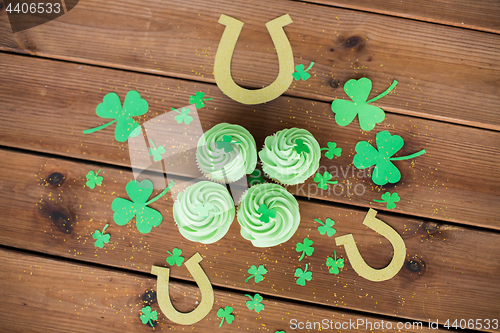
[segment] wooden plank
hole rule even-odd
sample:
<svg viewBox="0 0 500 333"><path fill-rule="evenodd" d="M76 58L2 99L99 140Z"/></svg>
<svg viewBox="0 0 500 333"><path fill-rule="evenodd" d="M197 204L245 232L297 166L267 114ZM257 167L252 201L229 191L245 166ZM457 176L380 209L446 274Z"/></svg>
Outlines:
<svg viewBox="0 0 500 333"><path fill-rule="evenodd" d="M128 69L213 83L213 61L224 26L217 23L222 12L245 22L232 62L232 73L237 83L247 87L258 88L272 83L278 72L277 56L264 23L288 12L295 22L285 28L293 48L296 63L316 62L311 72L313 77L306 82L294 82L288 91L289 95L330 102L335 98L344 98L343 85L347 80L366 76L374 82L373 93L384 91L395 79L400 82L395 93L381 101L378 105L391 112L492 129L500 129L500 114L490 106L500 104L500 88L497 80L500 68L500 35L354 11L283 0L272 1L258 0L252 2L220 0L215 7L212 0L190 2L165 1L109 1L83 0L68 14L47 24L16 34L11 33L6 14L0 18L0 50L28 53L40 56Z"/></svg>
<svg viewBox="0 0 500 333"><path fill-rule="evenodd" d="M336 142L343 150L342 156L333 160L322 157L320 173L329 170L341 184L322 193L311 178L303 185L289 187L290 192L297 195L385 210L385 205L373 202L386 191L397 191L402 199L393 211L424 217L498 229L500 225L496 212L500 201L500 178L493 176L500 172L498 161L500 133L404 116L389 114L378 130L367 133L360 130L357 121L346 127L335 125L329 105L296 98L283 98L259 107L245 106L229 101L213 85L174 80L118 71L2 54L0 59L0 108L2 115L0 122L0 144L131 167L127 144L120 144L115 141L113 127L88 135L83 135L83 130L103 124L103 120L95 115L95 108L107 92L115 91L123 98L129 89L136 89L148 100L151 110L143 117L137 118L141 123L169 111L171 107L187 106L189 97L199 90L214 98L199 113L204 131L222 121L243 125L254 135L258 148L262 147L265 137L285 128L300 127L310 130L324 148L330 140ZM361 140L375 140L375 132L386 129L403 137L406 143L399 156L405 156L425 148L428 153L413 160L395 162L402 173L402 181L392 186L376 187L366 173L360 173L352 165L355 144Z"/></svg>
<svg viewBox="0 0 500 333"><path fill-rule="evenodd" d="M213 285L349 309L384 315L423 321L432 320L494 318L500 311L498 281L497 277L500 272L500 233L448 225L397 214L378 212L377 217L391 226L403 237L407 251L406 261L400 272L390 280L382 282L372 282L358 276L353 270L343 248L335 246L334 238L319 234L315 218L335 220L336 236L352 233L366 262L374 268L384 268L392 259L392 247L386 239L361 224L368 210L299 199L301 223L297 232L288 242L272 248L255 248L241 237L239 224L234 220L228 234L215 244L205 245L190 242L181 237L173 220L171 199L158 200L150 206L163 214L164 222L150 233L142 234L137 231L133 221L122 228L113 223L111 205L116 196L126 198L125 185L134 177L128 172L113 168L5 151L1 151L0 170L0 245L25 249L149 273L152 265L163 266L169 251L176 247L182 250L186 259L198 252L204 257L203 266ZM268 271L263 282L256 284L251 281L245 283L250 265L264 265ZM295 247L306 237L314 241L314 253L300 262ZM337 275L329 274L325 258L334 255L345 259L345 268ZM103 185L93 190L85 187L87 171L101 169ZM297 267L304 269L307 262L314 278L303 287L297 285L294 273ZM94 246L93 232L110 224L106 230L111 236L110 242L101 249ZM172 276L179 279L192 280L187 270L173 269Z"/></svg>
<svg viewBox="0 0 500 333"><path fill-rule="evenodd" d="M372 325L381 325L382 319L386 328L388 324L398 326L398 321L385 318L380 318L284 301L265 297L262 303L265 307L259 314L248 309L245 304L249 298L238 292L215 289L215 301L213 309L202 321L190 326L183 326L173 323L162 314L156 298L156 278L90 266L83 263L79 264L18 253L10 250L0 249L0 276L2 280L0 291L2 297L0 323L5 332L100 332L151 332L153 327L142 324L140 317L142 307L149 306L158 313L158 320L152 322L156 330L184 330L189 329L199 332L228 332L265 329L270 332L290 329L290 320L295 319L304 323L327 320L329 325L351 321L364 320L365 324L356 329L341 330L347 332L370 332L368 321ZM200 300L199 291L194 285L171 280L170 287L170 297L178 310L187 312L192 310ZM217 309L227 306L233 307L234 320L232 324L225 323L219 328L220 320L217 316ZM404 329L400 332L431 332L426 321L421 328Z"/></svg>
<svg viewBox="0 0 500 333"><path fill-rule="evenodd" d="M495 33L500 33L500 22L497 17L500 17L500 2L493 0L481 0L472 2L464 0L438 0L430 2L425 0L405 1L375 0L377 1L363 0L350 1L344 0L302 0L305 2L315 3L344 8L353 9L406 18L447 25Z"/></svg>

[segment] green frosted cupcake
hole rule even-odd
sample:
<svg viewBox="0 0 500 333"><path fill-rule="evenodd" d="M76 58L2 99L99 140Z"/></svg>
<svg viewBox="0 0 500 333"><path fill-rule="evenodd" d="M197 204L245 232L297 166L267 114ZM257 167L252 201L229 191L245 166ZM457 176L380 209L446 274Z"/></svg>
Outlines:
<svg viewBox="0 0 500 333"><path fill-rule="evenodd" d="M276 184L267 183L253 186L244 194L237 213L237 218L241 228L241 234L243 238L250 240L255 247L271 247L288 241L295 233L300 223L300 216L298 203L294 197L286 189L281 186Z"/></svg>
<svg viewBox="0 0 500 333"><path fill-rule="evenodd" d="M185 238L191 241L207 244L213 243L219 240L227 233L235 216L235 209L233 200L225 186L208 181L202 181L188 187L182 192L178 196L173 206L173 213L174 219L178 225L179 231Z"/></svg>
<svg viewBox="0 0 500 333"><path fill-rule="evenodd" d="M224 183L233 182L241 178L246 174L250 174L255 169L257 161L257 153L255 141L252 135L242 126L225 123L221 123L216 125L202 135L198 142L196 156L198 165L201 171L210 179Z"/></svg>
<svg viewBox="0 0 500 333"><path fill-rule="evenodd" d="M304 129L292 128L282 130L273 135L266 138L263 149L259 152L259 156L262 162L262 169L270 178L286 185L294 185L305 182L305 180L314 174L319 167L319 163L321 156L320 147L318 142L310 132Z"/></svg>

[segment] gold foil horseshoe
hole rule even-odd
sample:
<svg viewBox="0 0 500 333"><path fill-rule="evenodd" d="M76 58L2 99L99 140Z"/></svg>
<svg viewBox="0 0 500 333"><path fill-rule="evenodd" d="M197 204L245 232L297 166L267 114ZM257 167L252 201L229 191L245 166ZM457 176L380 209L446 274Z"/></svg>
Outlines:
<svg viewBox="0 0 500 333"><path fill-rule="evenodd" d="M277 53L279 64L279 72L278 76L273 83L266 87L256 90L245 89L237 85L234 81L231 74L231 61L237 41L244 23L229 16L222 14L218 22L226 26L220 41L217 51L214 63L214 75L216 83L223 93L234 100L244 104L261 104L272 100L278 97L285 92L292 83L294 68L294 62L292 49L289 41L282 27L292 23L292 18L287 14L265 23L274 44Z"/></svg>
<svg viewBox="0 0 500 333"><path fill-rule="evenodd" d="M375 231L390 241L393 248L394 255L389 265L382 269L374 269L367 264L362 257L356 245L352 234L342 236L335 239L337 246L343 245L345 249L348 258L351 265L358 275L372 281L383 281L393 278L400 270L404 263L406 255L406 249L405 244L401 236L391 227L382 221L376 218L377 211L373 209L370 209L365 217L363 224Z"/></svg>
<svg viewBox="0 0 500 333"><path fill-rule="evenodd" d="M201 293L201 301L197 308L191 312L187 313L183 313L179 312L173 307L169 293L169 270L171 269L157 266L152 266L151 273L157 276L157 298L160 309L169 320L182 325L191 325L203 319L211 310L214 304L214 295L213 288L207 276L199 264L202 259L201 254L197 253L185 262L185 265L192 276L197 283Z"/></svg>

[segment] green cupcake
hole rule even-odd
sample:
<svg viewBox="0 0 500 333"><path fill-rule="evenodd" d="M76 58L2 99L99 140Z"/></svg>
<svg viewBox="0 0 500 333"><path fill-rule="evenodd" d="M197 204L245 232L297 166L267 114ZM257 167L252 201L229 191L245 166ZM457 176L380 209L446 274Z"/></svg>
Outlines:
<svg viewBox="0 0 500 333"><path fill-rule="evenodd" d="M173 206L173 213L174 219L178 225L179 232L188 240L205 244L211 244L221 239L228 231L235 216L235 208L233 200L225 186L208 181L202 181L188 187L182 192L178 196Z"/></svg>
<svg viewBox="0 0 500 333"><path fill-rule="evenodd" d="M266 138L263 149L259 152L259 156L262 162L262 169L270 178L286 185L294 185L302 183L308 178L314 174L319 167L319 162L321 157L321 153L319 144L312 134L304 129L293 128L282 130Z"/></svg>
<svg viewBox="0 0 500 333"><path fill-rule="evenodd" d="M267 183L253 186L244 194L237 213L237 219L241 227L241 234L243 238L250 240L255 247L270 247L278 245L287 241L294 235L300 224L300 216L298 203L293 195L292 195L281 186L276 184Z"/></svg>
<svg viewBox="0 0 500 333"><path fill-rule="evenodd" d="M245 174L249 174L255 169L257 162L257 153L255 141L252 135L242 126L225 123L221 123L216 125L202 135L198 142L196 156L198 165L200 169L208 178L216 181L225 183L237 181L242 178Z"/></svg>

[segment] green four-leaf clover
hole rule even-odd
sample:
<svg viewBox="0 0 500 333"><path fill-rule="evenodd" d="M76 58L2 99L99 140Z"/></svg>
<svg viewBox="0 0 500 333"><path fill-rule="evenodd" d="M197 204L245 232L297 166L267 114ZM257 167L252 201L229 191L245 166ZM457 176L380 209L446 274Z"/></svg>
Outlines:
<svg viewBox="0 0 500 333"><path fill-rule="evenodd" d="M151 307L149 306L145 306L147 307L143 307L141 311L142 311L143 314L140 315L140 318L143 324L147 324L149 323L153 328L154 326L151 320L158 320L158 316L157 311L151 311Z"/></svg>
<svg viewBox="0 0 500 333"><path fill-rule="evenodd" d="M132 201L121 198L114 198L112 205L112 209L114 212L113 218L116 224L121 226L126 224L136 217L136 226L138 231L142 233L149 233L153 227L156 227L160 225L162 221L162 215L157 211L147 206L149 205L157 200L169 191L174 184L173 180L168 187L157 196L147 202L153 191L153 184L151 180L146 179L141 182L134 180L130 181L126 186L126 191Z"/></svg>
<svg viewBox="0 0 500 333"><path fill-rule="evenodd" d="M313 181L318 183L318 187L324 190L327 190L328 186L328 184L336 184L339 182L337 181L330 181L333 177L328 171L324 171L326 172L322 175L320 173L316 173L316 174Z"/></svg>
<svg viewBox="0 0 500 333"><path fill-rule="evenodd" d="M301 257L300 255L299 261L301 261L304 257L305 255L310 256L313 254L314 250L315 249L311 246L313 243L313 241L308 239L309 238L304 238L303 243L297 243L296 250L296 252L302 252Z"/></svg>
<svg viewBox="0 0 500 333"><path fill-rule="evenodd" d="M245 281L245 283L253 277L255 278L255 283L258 283L261 282L264 278L263 274L264 275L268 272L263 265L260 265L258 268L254 265L252 265L248 271L249 274L251 274Z"/></svg>
<svg viewBox="0 0 500 333"><path fill-rule="evenodd" d="M181 256L182 252L183 251L177 248L173 248L173 253L169 251L166 252L170 254L170 255L166 260L169 265L174 266L174 265L181 266L184 260L184 257Z"/></svg>
<svg viewBox="0 0 500 333"><path fill-rule="evenodd" d="M194 104L196 104L196 108L199 108L197 109L204 107L205 105L204 101L208 101L213 99L214 98L210 98L204 99L205 93L199 91L197 92L196 92L194 96L190 96L189 101L189 103Z"/></svg>
<svg viewBox="0 0 500 333"><path fill-rule="evenodd" d="M362 78L358 80L352 79L346 82L344 89L345 93L351 98L352 102L341 99L337 99L332 102L331 108L335 115L335 120L339 126L345 126L351 123L358 114L359 123L362 130L369 131L373 129L377 123L382 122L385 118L385 113L381 108L368 104L383 97L393 90L398 82L394 81L392 85L384 92L378 96L368 101L366 101L371 91L372 83L368 78Z"/></svg>
<svg viewBox="0 0 500 333"><path fill-rule="evenodd" d="M154 144L153 140L150 140L151 143L153 147L149 149L149 156L153 156L153 160L155 161L159 161L162 160L162 156L160 156L166 152L165 147L164 145L163 145L156 147L155 142Z"/></svg>
<svg viewBox="0 0 500 333"><path fill-rule="evenodd" d="M119 142L124 142L128 140L129 136L136 136L140 134L140 131L135 130L141 126L131 117L144 115L148 110L149 107L147 101L141 98L140 94L136 91L131 90L127 94L123 106L121 104L119 96L115 93L109 93L103 98L103 102L98 105L96 109L96 113L100 118L115 119L108 123L91 129L84 130L84 134L89 134L100 130L116 122L115 135L115 139Z"/></svg>
<svg viewBox="0 0 500 333"><path fill-rule="evenodd" d="M104 244L105 243L109 243L110 238L110 234L104 234L106 229L109 225L110 224L106 224L103 229L102 232L99 230L95 230L92 237L97 240L94 242L95 247L103 248Z"/></svg>
<svg viewBox="0 0 500 333"><path fill-rule="evenodd" d="M216 141L216 145L217 149L224 149L224 152L227 153L233 151L234 149L232 146L232 144L241 143L240 141L231 141L233 140L231 136L229 135L223 135L223 141Z"/></svg>
<svg viewBox="0 0 500 333"><path fill-rule="evenodd" d="M270 222L270 218L275 218L277 213L277 210L275 209L268 209L267 205L263 204L261 204L258 209L258 212L262 214L259 218L260 221L266 223Z"/></svg>
<svg viewBox="0 0 500 333"><path fill-rule="evenodd" d="M359 169L364 169L375 165L372 175L373 182L378 185L384 185L388 183L397 183L401 178L401 174L397 167L391 162L393 161L410 159L421 155L425 153L425 149L411 155L402 157L392 158L392 156L402 148L404 144L403 139L397 135L392 135L387 131L382 131L376 134L376 143L378 151L372 145L366 141L361 141L356 144L355 149L357 153L353 159L353 164Z"/></svg>
<svg viewBox="0 0 500 333"><path fill-rule="evenodd" d="M395 192L392 194L389 192L385 192L381 197L382 200L380 200L374 199L375 202L387 203L386 207L389 209L392 209L396 207L396 202L399 202L400 200L399 194Z"/></svg>
<svg viewBox="0 0 500 333"><path fill-rule="evenodd" d="M193 119L193 117L189 115L191 111L189 108L185 107L184 107L180 110L182 111L177 111L177 109L173 108L170 109L180 114L176 116L173 118L175 119L177 123L181 124L184 122L188 126Z"/></svg>
<svg viewBox="0 0 500 333"><path fill-rule="evenodd" d="M292 75L295 80L299 82L301 78L304 81L311 77L309 73L306 73L311 69L314 64L314 62L311 62L307 69L303 69L306 67L302 64L296 65L295 67L296 73L295 71Z"/></svg>
<svg viewBox="0 0 500 333"><path fill-rule="evenodd" d="M302 152L309 153L310 151L309 147L308 146L304 144L302 139L296 139L295 142L295 146L293 147L295 151L299 154Z"/></svg>
<svg viewBox="0 0 500 333"><path fill-rule="evenodd" d="M232 314L233 308L229 306L227 306L223 309L224 308L220 308L217 312L217 316L222 319L220 324L219 327L221 327L224 322L224 320L229 324L231 324L233 321L235 317Z"/></svg>
<svg viewBox="0 0 500 333"><path fill-rule="evenodd" d="M319 227L318 226L318 230L321 235L325 235L325 232L329 238L330 237L333 236L336 232L336 231L333 227L334 224L335 226L335 222L329 218L327 218L324 224L320 219L315 219L315 221L323 225Z"/></svg>
<svg viewBox="0 0 500 333"><path fill-rule="evenodd" d="M344 259L339 258L337 260L336 251L334 251L334 257L336 258L328 257L327 256L326 264L328 268L329 266L329 272L332 274L339 274L339 268L343 268L344 266Z"/></svg>
<svg viewBox="0 0 500 333"><path fill-rule="evenodd" d="M341 155L342 150L343 149L336 146L338 145L334 142L327 142L328 148L322 148L320 149L321 151L326 150L325 156L329 159L333 159L333 157L334 155L338 157Z"/></svg>
<svg viewBox="0 0 500 333"><path fill-rule="evenodd" d="M94 171L90 170L86 176L87 179L86 186L92 189L94 189L96 185L99 186L101 186L102 185L103 177L98 175L101 170L100 168L97 172L98 173L94 173Z"/></svg>
<svg viewBox="0 0 500 333"><path fill-rule="evenodd" d="M246 301L246 304L249 310L251 310L253 309L258 313L262 310L264 309L264 305L261 302L263 301L263 297L259 294L255 294L254 297L251 296L247 294L245 296L249 297L252 300Z"/></svg>
<svg viewBox="0 0 500 333"><path fill-rule="evenodd" d="M312 279L312 273L311 271L307 271L308 269L308 264L306 264L304 272L302 269L298 268L296 270L294 276L298 278L296 281L296 284L301 286L305 286L306 282L306 280L309 281L313 280Z"/></svg>

